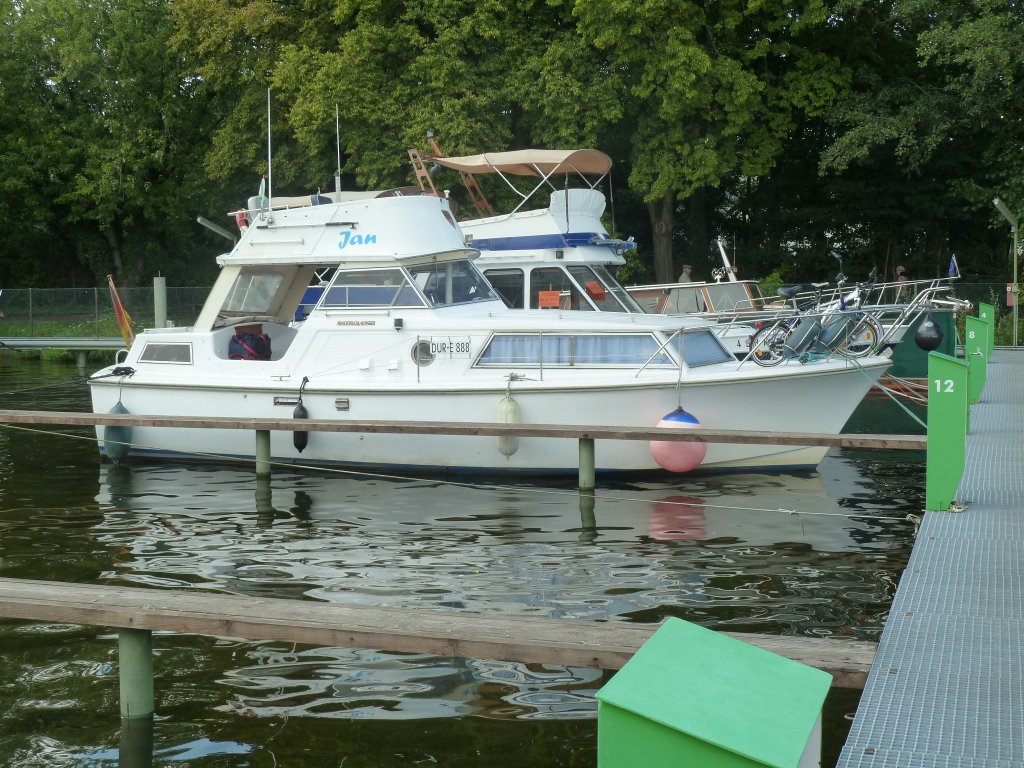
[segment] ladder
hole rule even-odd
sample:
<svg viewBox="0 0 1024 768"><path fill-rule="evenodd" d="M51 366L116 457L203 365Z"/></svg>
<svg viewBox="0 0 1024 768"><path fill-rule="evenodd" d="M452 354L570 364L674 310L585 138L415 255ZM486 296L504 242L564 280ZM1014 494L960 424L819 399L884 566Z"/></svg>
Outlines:
<svg viewBox="0 0 1024 768"><path fill-rule="evenodd" d="M432 134L428 132L428 142L432 151L431 153L422 153L414 148L408 150L411 163L421 190L425 193L440 196L434 184L431 169L427 168L426 163L432 159L445 156ZM480 217L495 216L494 212L472 174L463 171L459 171L460 178L477 212Z"/></svg>

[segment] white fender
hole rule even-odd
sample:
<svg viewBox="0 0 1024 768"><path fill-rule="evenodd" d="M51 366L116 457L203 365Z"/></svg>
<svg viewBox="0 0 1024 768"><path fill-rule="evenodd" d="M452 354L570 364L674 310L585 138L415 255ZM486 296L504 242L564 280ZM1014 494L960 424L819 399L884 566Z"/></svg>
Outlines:
<svg viewBox="0 0 1024 768"><path fill-rule="evenodd" d="M502 424L516 424L521 423L519 406L509 393L498 404L496 416L496 422ZM518 451L520 438L511 436L498 436L497 441L498 450L506 457L510 457Z"/></svg>

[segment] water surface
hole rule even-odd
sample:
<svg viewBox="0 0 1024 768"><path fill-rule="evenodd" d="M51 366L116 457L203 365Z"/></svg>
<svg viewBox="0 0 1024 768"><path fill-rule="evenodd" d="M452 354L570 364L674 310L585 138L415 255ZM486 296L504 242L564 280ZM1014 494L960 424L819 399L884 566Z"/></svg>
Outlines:
<svg viewBox="0 0 1024 768"><path fill-rule="evenodd" d="M320 471L275 470L270 489L259 489L250 465L140 464L118 467L99 462L91 430L63 428L30 431L0 428L0 575L436 610L481 612L604 621L656 621L674 615L718 630L878 639L915 529L907 517L923 508L923 457L895 452L833 452L814 473L763 475L713 474L603 483L590 504L565 483L493 485L478 479L466 484ZM378 649L324 648L160 634L154 636L158 717L152 734L155 765L168 766L516 766L595 766L596 708L592 695L609 677L598 670L390 653ZM102 628L0 621L0 766L112 766L120 761L116 633ZM3 408L89 410L88 393L72 367L0 355ZM864 404L848 429L863 432L920 431L900 410L882 400ZM827 761L834 761L857 696L838 692L829 700Z"/></svg>

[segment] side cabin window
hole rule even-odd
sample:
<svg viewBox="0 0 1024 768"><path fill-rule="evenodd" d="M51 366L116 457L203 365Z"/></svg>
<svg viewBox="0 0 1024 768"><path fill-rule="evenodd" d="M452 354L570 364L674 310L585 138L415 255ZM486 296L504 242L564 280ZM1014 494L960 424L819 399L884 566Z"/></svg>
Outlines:
<svg viewBox="0 0 1024 768"><path fill-rule="evenodd" d="M494 335L477 361L476 366L604 366L639 366L651 360L654 365L668 365L674 362L664 350L659 351L660 343L653 334L552 334L504 333Z"/></svg>
<svg viewBox="0 0 1024 768"><path fill-rule="evenodd" d="M525 305L525 278L523 269L509 268L495 268L484 270L484 275L509 308L522 309Z"/></svg>
<svg viewBox="0 0 1024 768"><path fill-rule="evenodd" d="M592 266L582 265L568 265L567 269L578 284L582 286L588 297L597 307L601 311L643 313L641 308L603 265Z"/></svg>
<svg viewBox="0 0 1024 768"><path fill-rule="evenodd" d="M147 343L138 359L142 362L178 364L192 364L192 345L188 342L176 342L174 343Z"/></svg>
<svg viewBox="0 0 1024 768"><path fill-rule="evenodd" d="M403 271L397 268L388 269L338 270L322 297L320 306L324 308L409 307L423 306L423 301Z"/></svg>
<svg viewBox="0 0 1024 768"><path fill-rule="evenodd" d="M530 308L577 310L594 310L593 305L583 297L577 285L565 272L561 267L547 267L530 270Z"/></svg>
<svg viewBox="0 0 1024 768"><path fill-rule="evenodd" d="M409 267L408 270L416 284L432 306L439 306L498 299L497 295L479 270L467 259L439 262Z"/></svg>
<svg viewBox="0 0 1024 768"><path fill-rule="evenodd" d="M682 356L688 367L693 368L725 362L735 362L735 358L726 348L712 330L707 328L676 335L673 339L673 344L677 352L681 351Z"/></svg>

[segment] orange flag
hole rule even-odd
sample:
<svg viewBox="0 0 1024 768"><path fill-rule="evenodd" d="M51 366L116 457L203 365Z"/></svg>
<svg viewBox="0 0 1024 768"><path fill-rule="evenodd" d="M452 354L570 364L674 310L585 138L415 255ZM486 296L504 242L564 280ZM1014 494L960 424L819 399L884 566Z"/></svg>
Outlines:
<svg viewBox="0 0 1024 768"><path fill-rule="evenodd" d="M112 276L107 276L114 311L121 334L127 346L130 346L136 337L132 329L132 319L125 309L117 292Z"/></svg>

